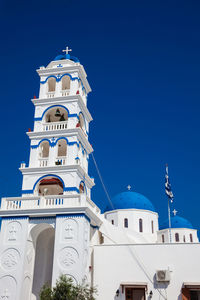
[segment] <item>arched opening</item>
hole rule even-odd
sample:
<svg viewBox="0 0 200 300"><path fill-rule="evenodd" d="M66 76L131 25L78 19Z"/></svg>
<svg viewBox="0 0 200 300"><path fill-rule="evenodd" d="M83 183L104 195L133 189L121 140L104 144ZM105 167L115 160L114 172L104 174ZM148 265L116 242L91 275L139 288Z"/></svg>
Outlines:
<svg viewBox="0 0 200 300"><path fill-rule="evenodd" d="M38 183L36 187L36 192L37 190L38 195L42 196L49 195L63 195L63 191L64 189L63 184L60 179L57 178L52 176L46 176L45 178L41 179Z"/></svg>
<svg viewBox="0 0 200 300"><path fill-rule="evenodd" d="M186 241L185 234L183 237L183 241L185 244Z"/></svg>
<svg viewBox="0 0 200 300"><path fill-rule="evenodd" d="M178 242L179 242L179 234L177 233L175 233L175 241Z"/></svg>
<svg viewBox="0 0 200 300"><path fill-rule="evenodd" d="M162 235L162 243L166 242L165 241L165 237L163 233Z"/></svg>
<svg viewBox="0 0 200 300"><path fill-rule="evenodd" d="M139 222L139 232L143 232L143 221L140 217Z"/></svg>
<svg viewBox="0 0 200 300"><path fill-rule="evenodd" d="M79 193L84 193L85 191L84 183L82 181L79 186Z"/></svg>
<svg viewBox="0 0 200 300"><path fill-rule="evenodd" d="M128 219L126 217L124 220L124 228L128 228Z"/></svg>
<svg viewBox="0 0 200 300"><path fill-rule="evenodd" d="M113 226L114 224L114 220L112 218L111 223Z"/></svg>
<svg viewBox="0 0 200 300"><path fill-rule="evenodd" d="M48 158L49 156L49 141L43 141L40 143L39 150L39 157L42 158Z"/></svg>
<svg viewBox="0 0 200 300"><path fill-rule="evenodd" d="M191 233L190 236L190 242L193 243L193 237Z"/></svg>
<svg viewBox="0 0 200 300"><path fill-rule="evenodd" d="M67 153L67 141L64 139L60 139L58 142L58 151L57 156L60 157L66 157Z"/></svg>
<svg viewBox="0 0 200 300"><path fill-rule="evenodd" d="M46 112L45 117L45 121L46 123L59 122L63 122L68 120L68 114L67 110L63 107L61 107L57 106L53 107ZM61 129L63 128L59 128L57 129Z"/></svg>
<svg viewBox="0 0 200 300"><path fill-rule="evenodd" d="M50 77L48 80L48 92L55 92L56 84L56 79L54 77Z"/></svg>
<svg viewBox="0 0 200 300"><path fill-rule="evenodd" d="M64 91L65 90L69 90L70 88L70 77L67 75L66 75L62 77L62 90Z"/></svg>
<svg viewBox="0 0 200 300"><path fill-rule="evenodd" d="M84 127L84 118L82 113L80 113L79 116L78 122L76 126L76 127L80 127L82 130Z"/></svg>
<svg viewBox="0 0 200 300"><path fill-rule="evenodd" d="M39 300L39 294L42 286L46 283L51 286L52 282L53 260L54 251L55 231L53 227L48 224L39 224L32 229L31 234L33 242L34 252L35 253L34 257L35 257L33 270L33 274L32 293L31 299L35 299Z"/></svg>

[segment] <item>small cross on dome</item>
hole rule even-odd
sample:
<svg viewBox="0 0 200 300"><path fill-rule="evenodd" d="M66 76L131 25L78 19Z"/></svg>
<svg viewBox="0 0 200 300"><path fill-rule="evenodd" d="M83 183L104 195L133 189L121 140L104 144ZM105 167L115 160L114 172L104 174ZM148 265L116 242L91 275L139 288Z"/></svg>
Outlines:
<svg viewBox="0 0 200 300"><path fill-rule="evenodd" d="M177 212L175 209L171 212L173 212L174 216L176 216Z"/></svg>
<svg viewBox="0 0 200 300"><path fill-rule="evenodd" d="M127 187L128 191L132 190L131 189L131 186L129 184Z"/></svg>
<svg viewBox="0 0 200 300"><path fill-rule="evenodd" d="M72 52L72 49L69 49L68 45L65 50L62 50L64 53L65 51L67 56L71 50Z"/></svg>

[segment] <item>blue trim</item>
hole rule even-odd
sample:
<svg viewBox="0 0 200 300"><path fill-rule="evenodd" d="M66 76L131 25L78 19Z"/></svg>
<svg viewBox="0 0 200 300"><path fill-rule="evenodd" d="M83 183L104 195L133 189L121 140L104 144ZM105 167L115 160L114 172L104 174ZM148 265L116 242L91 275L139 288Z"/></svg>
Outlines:
<svg viewBox="0 0 200 300"><path fill-rule="evenodd" d="M46 141L48 141L50 146L52 147L56 146L56 145L58 141L59 140L63 139L66 140L67 144L67 145L72 146L75 144L77 144L77 146L79 146L78 142L69 142L67 138L63 137L61 137L56 140L52 142L51 141L47 139L42 139L37 145L33 145L29 146L32 148L30 149L35 149L39 147L41 143L41 142Z"/></svg>
<svg viewBox="0 0 200 300"><path fill-rule="evenodd" d="M44 81L40 81L41 84L45 84L48 80L48 79L52 77L56 79L56 82L62 81L60 80L65 76L69 76L72 81L76 80L80 81L80 78L78 77L72 77L71 74L67 73L63 74L62 76L58 75L57 77L54 75L49 75Z"/></svg>
<svg viewBox="0 0 200 300"><path fill-rule="evenodd" d="M95 226L91 224L89 225L94 229L99 229L99 226Z"/></svg>
<svg viewBox="0 0 200 300"><path fill-rule="evenodd" d="M12 220L23 219L27 219L30 217L28 216L13 216L15 217L9 216L11 217L1 217L3 221L4 219L7 220Z"/></svg>
<svg viewBox="0 0 200 300"><path fill-rule="evenodd" d="M77 191L75 192L79 193L79 189L76 187L66 187L65 186L64 191Z"/></svg>
<svg viewBox="0 0 200 300"><path fill-rule="evenodd" d="M66 214L56 215L56 218L59 217L63 218L64 217L70 218L75 217L82 217L86 218L89 223L91 222L91 221L88 216L82 213L78 214Z"/></svg>
<svg viewBox="0 0 200 300"><path fill-rule="evenodd" d="M39 121L43 119L44 116L48 110L54 107L60 107L64 108L67 112L68 113L68 117L71 117L71 116L68 109L67 110L66 106L60 105L53 105L49 107L44 110L44 112L43 112L41 117L35 118L34 119L35 121ZM74 115L73 113L72 117L73 115Z"/></svg>

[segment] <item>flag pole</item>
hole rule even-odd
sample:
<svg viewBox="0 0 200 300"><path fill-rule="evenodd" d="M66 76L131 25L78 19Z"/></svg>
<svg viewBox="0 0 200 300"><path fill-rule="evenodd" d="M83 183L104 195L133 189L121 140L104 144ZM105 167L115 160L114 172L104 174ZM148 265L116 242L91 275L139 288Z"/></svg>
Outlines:
<svg viewBox="0 0 200 300"><path fill-rule="evenodd" d="M169 227L169 238L170 244L172 242L171 229L171 216L170 201L168 197L168 213Z"/></svg>
<svg viewBox="0 0 200 300"><path fill-rule="evenodd" d="M169 230L169 240L170 244L172 242L171 227L171 211L170 202L171 200L168 194L168 214ZM166 164L166 168L167 182L169 188L168 173L168 164Z"/></svg>

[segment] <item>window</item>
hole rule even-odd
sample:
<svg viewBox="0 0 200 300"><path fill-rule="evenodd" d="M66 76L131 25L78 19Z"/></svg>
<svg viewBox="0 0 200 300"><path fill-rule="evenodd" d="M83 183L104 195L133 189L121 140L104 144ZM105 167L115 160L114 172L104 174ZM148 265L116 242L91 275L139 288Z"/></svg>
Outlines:
<svg viewBox="0 0 200 300"><path fill-rule="evenodd" d="M190 242L193 243L193 237L191 233L190 236Z"/></svg>
<svg viewBox="0 0 200 300"><path fill-rule="evenodd" d="M143 220L141 219L139 219L139 232L143 232Z"/></svg>
<svg viewBox="0 0 200 300"><path fill-rule="evenodd" d="M165 238L163 233L162 236L162 243L165 243Z"/></svg>
<svg viewBox="0 0 200 300"><path fill-rule="evenodd" d="M183 237L183 241L185 244L186 241L185 234Z"/></svg>
<svg viewBox="0 0 200 300"><path fill-rule="evenodd" d="M48 92L55 92L56 83L56 79L54 77L50 77L48 80Z"/></svg>
<svg viewBox="0 0 200 300"><path fill-rule="evenodd" d="M152 234L154 233L154 224L152 220L151 222Z"/></svg>
<svg viewBox="0 0 200 300"><path fill-rule="evenodd" d="M62 79L62 90L66 90L70 89L70 77L68 76L64 76Z"/></svg>
<svg viewBox="0 0 200 300"><path fill-rule="evenodd" d="M82 181L79 186L79 193L84 193L85 191L84 185Z"/></svg>
<svg viewBox="0 0 200 300"><path fill-rule="evenodd" d="M175 241L178 242L179 242L179 234L177 233L175 233Z"/></svg>
<svg viewBox="0 0 200 300"><path fill-rule="evenodd" d="M111 220L111 224L114 225L114 220Z"/></svg>
<svg viewBox="0 0 200 300"><path fill-rule="evenodd" d="M49 143L48 141L44 141L42 142L41 143L39 149L39 157L42 158L48 158L49 156Z"/></svg>
<svg viewBox="0 0 200 300"><path fill-rule="evenodd" d="M62 139L58 141L58 155L56 156L61 157L66 157L67 153L67 143L65 139Z"/></svg>
<svg viewBox="0 0 200 300"><path fill-rule="evenodd" d="M126 217L124 220L124 227L127 228L128 228L128 219Z"/></svg>

